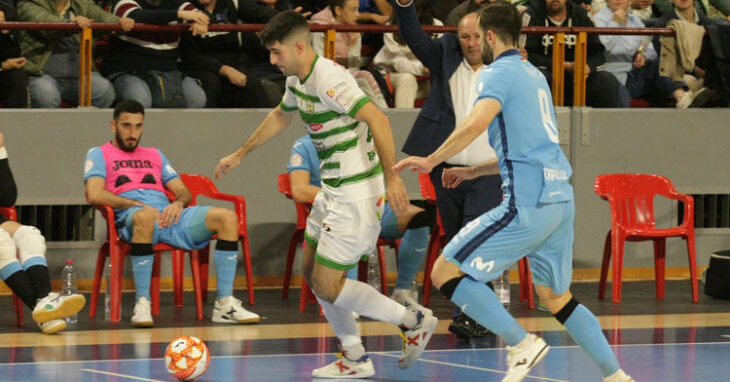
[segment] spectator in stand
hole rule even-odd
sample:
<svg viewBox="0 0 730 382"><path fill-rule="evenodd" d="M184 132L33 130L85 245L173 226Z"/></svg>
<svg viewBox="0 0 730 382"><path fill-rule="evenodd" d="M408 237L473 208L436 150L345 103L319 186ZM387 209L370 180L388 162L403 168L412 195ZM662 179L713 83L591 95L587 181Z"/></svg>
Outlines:
<svg viewBox="0 0 730 382"><path fill-rule="evenodd" d="M648 98L652 103L665 105L669 99L675 101L678 108L690 107L695 96L689 89L686 83L672 81L669 77L659 76L658 65L658 57L655 49L651 42L651 36L626 35L600 35L600 39L606 48L606 71L613 73L622 85L621 89L622 103L627 106L632 98ZM596 25L600 27L625 28L643 28L644 25L640 19L629 12L630 0L607 0L607 6L595 15Z"/></svg>
<svg viewBox="0 0 730 382"><path fill-rule="evenodd" d="M726 18L730 19L730 0L711 0L707 1L701 0L694 0L694 7L698 13L711 18ZM675 1L671 0L655 0L654 9L654 17L661 17L669 13L672 13L676 6Z"/></svg>
<svg viewBox="0 0 730 382"><path fill-rule="evenodd" d="M649 20L655 17L653 9L654 0L630 0L630 6L628 10L631 14L640 20ZM590 14L595 15L602 11L607 5L607 0L593 0L591 4ZM591 18L596 22L596 17Z"/></svg>
<svg viewBox="0 0 730 382"><path fill-rule="evenodd" d="M180 106L191 108L203 108L206 103L205 93L196 80L190 77L183 77L178 68L180 35L176 32L134 32L126 35L110 37L109 53L104 62L103 68L106 75L113 83L116 90L118 100L131 99L141 103L146 109L163 101L159 95L153 98L153 93L146 79L162 72L170 82L165 84L168 89L181 88L181 94L174 95ZM180 0L115 0L112 4L113 13L120 17L128 17L140 23L166 25L183 20L191 23L190 29L193 35L201 35L206 33L209 20L207 16L188 1Z"/></svg>
<svg viewBox="0 0 730 382"><path fill-rule="evenodd" d="M624 106L621 102L618 80L612 74L603 70L605 66L605 49L597 34L589 34L587 44L587 63L585 67L586 85L586 105L594 107L610 108ZM574 27L581 26L594 27L593 23L589 18L586 10L566 0L537 0L532 3L532 7L527 11L530 16L529 26L555 26ZM552 50L554 36L549 34L528 34L525 48L528 54L528 60L545 75L547 82L551 85L552 73ZM573 105L573 82L575 45L577 35L565 35L565 105L569 106Z"/></svg>
<svg viewBox="0 0 730 382"><path fill-rule="evenodd" d="M400 34L384 33L384 45L374 59L374 63L384 76L390 76L389 80L394 94L394 102L395 108L413 108L417 96L424 98L428 92L428 81L424 80L419 82L417 76L428 74L428 70L418 59L408 47ZM415 5L420 25L444 25L441 21L434 18L430 8L425 0L416 0ZM440 34L434 37L439 38Z"/></svg>
<svg viewBox="0 0 730 382"><path fill-rule="evenodd" d="M384 97L372 73L365 70L360 70L362 38L358 32L346 33L336 33L335 50L335 60L350 71L361 89L378 108L384 109L388 107ZM331 0L330 5L323 10L312 16L311 20L312 24L334 24L357 25L359 13L358 8L358 0ZM312 33L312 45L315 52L320 56L324 56L324 33Z"/></svg>
<svg viewBox="0 0 730 382"><path fill-rule="evenodd" d="M0 33L0 90L0 104L6 108L27 108L29 104L28 97L28 77L22 69L26 63L26 59L20 55L20 49L18 41L19 37L19 31L2 30ZM17 14L15 9L11 4L0 1L0 22L15 21Z"/></svg>
<svg viewBox="0 0 730 382"><path fill-rule="evenodd" d="M31 106L38 108L58 108L62 101L72 105L78 105L79 65L79 32L73 31L23 30L21 34L21 54L28 59L23 68L29 76ZM100 22L119 23L123 30L128 31L132 29L135 21L125 17L121 18L104 11L90 0L24 0L19 3L18 16L21 21L44 22L74 22L82 28L88 28L93 21ZM94 71L91 78L91 104L96 107L107 108L113 103L115 95L113 87L109 81Z"/></svg>
<svg viewBox="0 0 730 382"><path fill-rule="evenodd" d="M279 101L272 103L268 97L261 97L265 92L261 79L252 74L248 65L251 60L242 47L242 35L234 32L209 32L199 36L184 33L181 42L182 67L186 74L199 81L206 94L208 107L224 107L263 108L275 106ZM264 23L279 11L269 8L250 0L241 1L238 6L231 0L197 0L195 5L210 19L212 24L234 24L241 21L257 23ZM247 40L255 39L255 36L247 36Z"/></svg>

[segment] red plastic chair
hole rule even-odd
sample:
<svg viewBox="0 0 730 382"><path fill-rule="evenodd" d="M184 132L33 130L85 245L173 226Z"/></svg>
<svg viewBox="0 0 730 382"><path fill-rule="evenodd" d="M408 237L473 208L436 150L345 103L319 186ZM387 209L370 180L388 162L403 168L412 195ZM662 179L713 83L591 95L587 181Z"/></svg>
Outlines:
<svg viewBox="0 0 730 382"><path fill-rule="evenodd" d="M220 192L212 181L207 177L201 175L185 174L180 174L181 178L191 193L193 199L191 205L197 204L197 197L201 195L213 199L230 202L234 205L234 210L237 216L239 227L238 238L241 243L241 247L246 271L246 279L248 291L249 305L253 306L255 302L252 269L252 264L250 248L250 238L247 230L246 207L246 202L244 197L239 195L233 195ZM209 258L209 246L200 250L200 258L201 288L203 296L203 301L207 301ZM179 284L182 291L182 279ZM181 257L177 263L182 264Z"/></svg>
<svg viewBox="0 0 730 382"><path fill-rule="evenodd" d="M609 264L612 254L612 301L618 303L621 299L621 280L625 241L639 241L652 240L654 244L656 297L663 298L665 294L665 242L667 237L680 237L686 241L688 253L692 294L692 302L698 302L697 275L694 229L694 202L691 196L678 193L668 178L662 176L646 174L606 174L597 176L594 185L594 192L609 201L611 217L611 229L608 233L605 241L599 288L599 300L604 298ZM678 227L662 229L656 227L653 204L657 195L682 202L684 206L684 213L682 222Z"/></svg>
<svg viewBox="0 0 730 382"><path fill-rule="evenodd" d="M423 285L423 306L429 306L432 286L431 277L433 266L441 251L446 244L445 233L441 220L440 214L437 207L437 221L436 226L432 230L427 251L427 257ZM520 301L527 301L530 309L535 309L532 277L529 265L529 260L526 256L518 261L518 267L520 282ZM435 190L430 178L429 174L420 173L418 179L422 197L431 205L436 206L436 195Z"/></svg>
<svg viewBox="0 0 730 382"><path fill-rule="evenodd" d="M297 210L297 223L295 231L292 235L289 246L286 265L284 283L282 293L282 299L288 298L288 292L293 270L293 264L297 246L301 242L304 249L304 242L303 238L306 227L306 220L312 205L305 203L295 203ZM397 256L398 246L399 242L379 238L377 244L381 277L381 291L387 292L386 268L385 264L384 247L389 246L395 249ZM305 311L307 303L315 303L317 302L311 290L303 277L300 296L300 311ZM278 190L288 199L292 199L291 187L288 173L283 173L278 176ZM367 261L360 261L359 266L358 280L367 282Z"/></svg>
<svg viewBox="0 0 730 382"><path fill-rule="evenodd" d="M21 299L13 292L13 307L16 312L16 325L21 328L24 324L23 307L23 303ZM17 212L15 208L11 206L12 207L0 207L0 215L4 216L8 220L17 221Z"/></svg>

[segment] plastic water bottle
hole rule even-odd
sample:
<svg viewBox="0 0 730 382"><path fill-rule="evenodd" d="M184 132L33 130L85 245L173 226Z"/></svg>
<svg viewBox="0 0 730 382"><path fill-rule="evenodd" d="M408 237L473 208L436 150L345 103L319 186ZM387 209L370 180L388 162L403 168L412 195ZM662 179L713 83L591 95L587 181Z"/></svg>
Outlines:
<svg viewBox="0 0 730 382"><path fill-rule="evenodd" d="M418 301L418 296L419 294L417 281L415 279L411 281L409 289L409 294L412 299L416 301Z"/></svg>
<svg viewBox="0 0 730 382"><path fill-rule="evenodd" d="M73 260L66 260L66 265L62 271L62 295L67 296L77 293L77 273L73 265ZM72 315L66 318L67 323L72 324L76 323L78 319L77 314Z"/></svg>
<svg viewBox="0 0 730 382"><path fill-rule="evenodd" d="M381 292L381 283L379 261L378 256L370 255L368 262L368 272L367 274L368 284L380 292Z"/></svg>
<svg viewBox="0 0 730 382"><path fill-rule="evenodd" d="M509 271L507 268L494 282L495 293L496 293L500 301L505 307L509 307L511 298L510 292L509 275Z"/></svg>
<svg viewBox="0 0 730 382"><path fill-rule="evenodd" d="M105 277L106 283L106 287L104 303L104 312L105 321L110 322L111 304L111 297L110 293L111 289L110 285L111 273L111 263L108 263L106 268Z"/></svg>

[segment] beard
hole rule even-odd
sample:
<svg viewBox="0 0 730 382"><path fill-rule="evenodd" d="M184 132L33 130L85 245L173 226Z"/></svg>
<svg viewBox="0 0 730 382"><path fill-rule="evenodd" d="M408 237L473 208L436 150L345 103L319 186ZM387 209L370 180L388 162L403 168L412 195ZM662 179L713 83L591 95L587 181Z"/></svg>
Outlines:
<svg viewBox="0 0 730 382"><path fill-rule="evenodd" d="M120 135L117 131L117 134L115 135L115 139L119 148L122 150L126 152L130 152L134 151L137 147L141 138L139 139L128 138L129 141L125 141Z"/></svg>
<svg viewBox="0 0 730 382"><path fill-rule="evenodd" d="M485 42L483 42L482 46L482 50L481 54L483 63L484 65L488 65L492 63L494 60L493 49Z"/></svg>
<svg viewBox="0 0 730 382"><path fill-rule="evenodd" d="M547 3L547 11L548 15L555 15L559 14L565 9L565 5L560 3L559 1L554 0L550 1L550 0Z"/></svg>

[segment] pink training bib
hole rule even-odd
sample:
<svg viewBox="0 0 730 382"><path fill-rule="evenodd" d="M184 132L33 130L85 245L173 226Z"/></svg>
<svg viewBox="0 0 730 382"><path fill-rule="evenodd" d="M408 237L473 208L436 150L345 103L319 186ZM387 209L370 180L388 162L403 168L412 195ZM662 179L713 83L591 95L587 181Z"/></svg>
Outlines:
<svg viewBox="0 0 730 382"><path fill-rule="evenodd" d="M105 160L106 170L105 188L117 195L127 191L141 189L153 189L164 193L165 191L162 181L162 168L163 164L162 157L156 148L138 147L132 152L126 152L114 146L109 142L100 147Z"/></svg>

